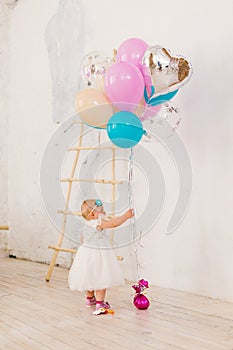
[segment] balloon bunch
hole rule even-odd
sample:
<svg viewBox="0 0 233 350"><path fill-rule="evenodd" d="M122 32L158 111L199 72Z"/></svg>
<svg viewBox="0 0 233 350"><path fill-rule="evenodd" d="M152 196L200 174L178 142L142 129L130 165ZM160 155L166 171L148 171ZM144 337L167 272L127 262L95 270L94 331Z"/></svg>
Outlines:
<svg viewBox="0 0 233 350"><path fill-rule="evenodd" d="M161 46L157 45L150 47L144 40L137 38L131 38L124 41L120 46L118 50L114 50L113 58L105 57L100 53L95 51L88 54L82 59L81 70L82 78L86 84L86 88L77 94L76 103L76 109L81 119L90 126L97 128L106 129L109 139L117 146L123 148L130 148L136 145L145 133L142 123L145 120L154 116L160 111L162 104L173 98L181 87L188 82L192 74L192 68L190 63L182 56L175 56L167 49Z"/></svg>
<svg viewBox="0 0 233 350"><path fill-rule="evenodd" d="M132 288L135 290L136 294L134 297L133 302L136 308L143 310L147 309L150 305L150 303L148 299L143 293L143 291L147 288L149 288L148 281L147 281L143 279L139 280L137 285L133 285Z"/></svg>

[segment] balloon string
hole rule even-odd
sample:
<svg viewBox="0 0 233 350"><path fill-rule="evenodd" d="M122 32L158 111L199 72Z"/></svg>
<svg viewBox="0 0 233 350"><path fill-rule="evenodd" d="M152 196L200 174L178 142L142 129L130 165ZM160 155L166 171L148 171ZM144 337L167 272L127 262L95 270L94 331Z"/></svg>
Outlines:
<svg viewBox="0 0 233 350"><path fill-rule="evenodd" d="M136 262L136 278L139 279L139 268L142 267L138 259L138 252L137 233L136 225L135 212L134 194L133 191L133 148L131 148L130 151L128 166L128 193L129 207L133 209L134 211L134 215L130 223L131 225L131 230L133 237L134 250L134 254ZM142 246L140 242L141 238L139 238L139 243L142 248ZM141 237L141 233L140 231L140 236ZM132 255L132 254L133 253L129 254Z"/></svg>

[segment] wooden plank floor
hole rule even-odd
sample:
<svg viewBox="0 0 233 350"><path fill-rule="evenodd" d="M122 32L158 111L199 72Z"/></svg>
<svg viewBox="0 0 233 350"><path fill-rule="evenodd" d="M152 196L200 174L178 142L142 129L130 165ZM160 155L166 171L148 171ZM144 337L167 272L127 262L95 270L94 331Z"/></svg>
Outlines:
<svg viewBox="0 0 233 350"><path fill-rule="evenodd" d="M133 289L130 284L117 288L108 291L108 300L115 311L114 315L92 316L92 309L84 307L84 295L77 292L71 292L67 285L68 270L56 267L49 283L45 283L45 276L49 266L17 259L0 258L0 350L32 350L111 349L117 349L196 350L233 350L233 304L182 292L154 287L150 288L151 307L147 310L137 310L132 304Z"/></svg>

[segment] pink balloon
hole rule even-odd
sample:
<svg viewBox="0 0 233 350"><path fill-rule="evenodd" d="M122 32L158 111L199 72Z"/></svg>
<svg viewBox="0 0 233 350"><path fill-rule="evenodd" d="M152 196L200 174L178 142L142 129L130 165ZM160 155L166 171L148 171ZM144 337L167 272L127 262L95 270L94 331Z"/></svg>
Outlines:
<svg viewBox="0 0 233 350"><path fill-rule="evenodd" d="M106 94L112 103L121 111L132 111L136 108L142 97L144 92L144 80L142 75L139 69L135 66L131 64L124 62L116 63L109 68L106 73L105 78L105 88Z"/></svg>
<svg viewBox="0 0 233 350"><path fill-rule="evenodd" d="M162 107L162 104L154 106L148 106L145 110L141 117L139 118L143 121L144 121L148 119L152 118L157 114L158 114Z"/></svg>
<svg viewBox="0 0 233 350"><path fill-rule="evenodd" d="M144 65L143 67L142 60L144 55L149 46L146 42L141 39L135 38L131 38L126 40L120 45L120 46L118 50L117 57L117 62L127 62L136 65L140 70L144 78L144 85L149 89L151 88L152 82L149 71Z"/></svg>
<svg viewBox="0 0 233 350"><path fill-rule="evenodd" d="M126 40L120 45L120 46L117 53L117 62L125 62L130 63L136 65L140 70L142 66L142 59L146 50L150 47L149 46L144 40L136 38L131 38Z"/></svg>
<svg viewBox="0 0 233 350"><path fill-rule="evenodd" d="M146 66L142 65L141 70L142 74L144 78L144 82L147 90L148 90L149 94L151 94L151 87L153 84L151 77L150 71L149 70Z"/></svg>

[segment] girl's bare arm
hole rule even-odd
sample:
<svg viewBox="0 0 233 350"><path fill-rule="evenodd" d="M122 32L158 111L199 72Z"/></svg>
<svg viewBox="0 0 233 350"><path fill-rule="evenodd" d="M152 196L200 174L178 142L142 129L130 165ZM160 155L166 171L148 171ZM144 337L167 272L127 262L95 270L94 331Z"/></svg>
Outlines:
<svg viewBox="0 0 233 350"><path fill-rule="evenodd" d="M99 229L102 229L113 228L117 227L121 225L128 220L128 219L133 217L134 216L133 209L130 209L123 215L115 218L109 221L103 220L102 220L100 225L96 227Z"/></svg>

